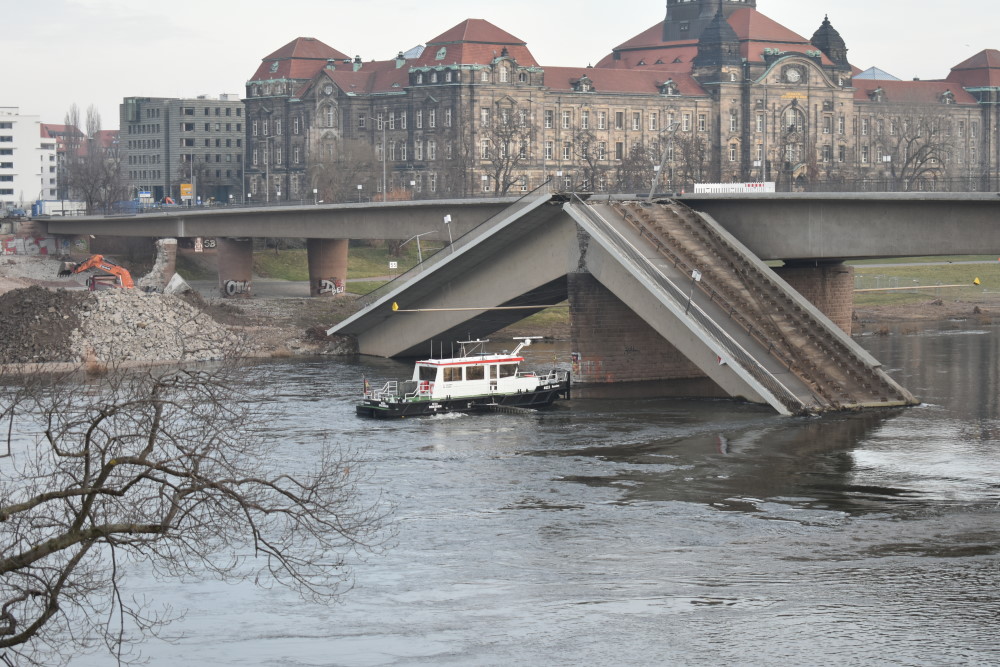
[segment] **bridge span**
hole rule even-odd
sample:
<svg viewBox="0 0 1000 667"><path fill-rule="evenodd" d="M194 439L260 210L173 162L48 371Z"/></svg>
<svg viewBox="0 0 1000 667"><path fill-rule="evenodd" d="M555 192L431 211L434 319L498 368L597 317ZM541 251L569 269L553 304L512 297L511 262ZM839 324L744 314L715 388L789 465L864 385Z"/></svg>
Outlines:
<svg viewBox="0 0 1000 667"><path fill-rule="evenodd" d="M123 236L213 236L219 239L220 285L249 284L253 237L306 237L313 294L322 295L337 276L346 277L347 238L403 239L430 233L451 244L413 270L366 298L367 307L329 332L355 336L360 353L383 356L425 355L432 341L489 334L536 311L540 307L569 299L577 381L599 383L708 378L708 392L766 403L785 414L912 403L916 399L896 383L848 336L853 302L853 273L842 261L853 258L1000 253L1000 197L996 194L815 194L686 195L679 201L597 196L586 200L571 194L544 192L521 198L175 211L122 218L53 219L48 222L49 234L101 234ZM784 260L784 266L772 271L765 260Z"/></svg>

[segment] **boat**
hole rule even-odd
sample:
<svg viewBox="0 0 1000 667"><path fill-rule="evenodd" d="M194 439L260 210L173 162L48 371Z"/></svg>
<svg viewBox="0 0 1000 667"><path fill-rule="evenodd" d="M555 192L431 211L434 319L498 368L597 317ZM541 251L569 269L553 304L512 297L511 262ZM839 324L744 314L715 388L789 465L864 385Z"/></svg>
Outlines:
<svg viewBox="0 0 1000 667"><path fill-rule="evenodd" d="M417 360L411 379L406 381L389 380L379 389L372 388L368 380L364 379L364 395L357 407L358 416L378 418L401 418L453 413L488 412L520 412L549 406L558 398L570 398L570 371L555 369L545 372L521 371L520 364L524 361L519 352L540 337L517 337L518 345L512 352L486 353L484 347L488 340L457 341L460 346L459 357Z"/></svg>

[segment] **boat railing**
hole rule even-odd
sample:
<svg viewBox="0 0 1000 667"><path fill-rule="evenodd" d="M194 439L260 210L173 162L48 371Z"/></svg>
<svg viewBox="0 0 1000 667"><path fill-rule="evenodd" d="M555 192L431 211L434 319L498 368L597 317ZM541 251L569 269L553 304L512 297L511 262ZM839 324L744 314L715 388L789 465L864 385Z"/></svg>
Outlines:
<svg viewBox="0 0 1000 667"><path fill-rule="evenodd" d="M394 380L391 380L386 382L384 386L379 390L372 390L366 393L365 397L374 400L380 400L393 399L398 396L398 381Z"/></svg>
<svg viewBox="0 0 1000 667"><path fill-rule="evenodd" d="M404 399L411 399L428 398L431 396L433 388L433 382L425 381L416 382L411 380L403 383Z"/></svg>
<svg viewBox="0 0 1000 667"><path fill-rule="evenodd" d="M565 380L567 375L566 371L561 371L557 369L552 369L549 373L529 371L520 372L516 375L520 378L536 378L541 383L553 383Z"/></svg>

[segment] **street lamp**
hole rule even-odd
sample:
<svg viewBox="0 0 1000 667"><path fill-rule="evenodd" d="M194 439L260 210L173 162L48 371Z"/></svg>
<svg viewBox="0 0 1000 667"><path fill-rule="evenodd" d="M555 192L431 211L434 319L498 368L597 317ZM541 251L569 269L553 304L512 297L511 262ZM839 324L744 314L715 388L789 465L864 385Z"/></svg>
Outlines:
<svg viewBox="0 0 1000 667"><path fill-rule="evenodd" d="M358 202L361 203L362 191L363 187L362 183L357 185L358 195Z"/></svg>
<svg viewBox="0 0 1000 667"><path fill-rule="evenodd" d="M313 188L314 200L314 204L315 206L318 202L318 190L317 188Z"/></svg>
<svg viewBox="0 0 1000 667"><path fill-rule="evenodd" d="M400 244L400 249L407 243L415 239L417 247L418 253L418 265L422 265L422 254L420 242L420 237L424 235L430 234L436 232L430 231L431 232L426 232L415 235L407 240Z"/></svg>
<svg viewBox="0 0 1000 667"><path fill-rule="evenodd" d="M669 136L667 146L663 152L660 164L654 167L654 173L652 178L651 187L648 200L652 200L658 177L665 167L668 157L672 152L674 138L676 131L680 125L678 121L667 126Z"/></svg>
<svg viewBox="0 0 1000 667"><path fill-rule="evenodd" d="M444 223L448 229L449 237L449 244L451 247L451 252L454 253L454 248L451 229L450 227L450 223L452 219L450 214L443 216Z"/></svg>

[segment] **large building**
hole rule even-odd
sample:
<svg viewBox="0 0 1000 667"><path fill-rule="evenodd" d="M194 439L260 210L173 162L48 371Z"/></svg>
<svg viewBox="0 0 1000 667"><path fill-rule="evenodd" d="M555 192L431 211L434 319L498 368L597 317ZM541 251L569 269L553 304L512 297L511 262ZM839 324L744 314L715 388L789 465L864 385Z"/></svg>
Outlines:
<svg viewBox="0 0 1000 667"><path fill-rule="evenodd" d="M123 173L132 199L148 192L148 198L158 202L170 198L179 203L189 200L193 202L243 203L245 194L243 187L245 124L243 102L235 95L221 95L217 98L202 96L192 99L128 97L120 107L120 147ZM182 191L182 184L191 186L190 194Z"/></svg>
<svg viewBox="0 0 1000 667"><path fill-rule="evenodd" d="M1000 190L1000 51L985 50L954 66L946 80L902 82L875 69L864 72L850 63L846 43L827 18L817 17L817 30L808 40L757 11L755 0L668 0L665 20L620 45L593 66L563 67L539 65L524 41L483 20L469 19L394 60L365 62L310 38L299 38L267 56L247 84L247 187L258 200L331 200L457 196L528 191L549 181L568 189L633 192L656 187L679 190L700 182L775 181L781 190Z"/></svg>
<svg viewBox="0 0 1000 667"><path fill-rule="evenodd" d="M0 207L5 209L18 208L29 208L32 203L40 199L55 199L57 191L57 162L55 141L44 135L39 117L20 114L17 107L0 107Z"/></svg>

